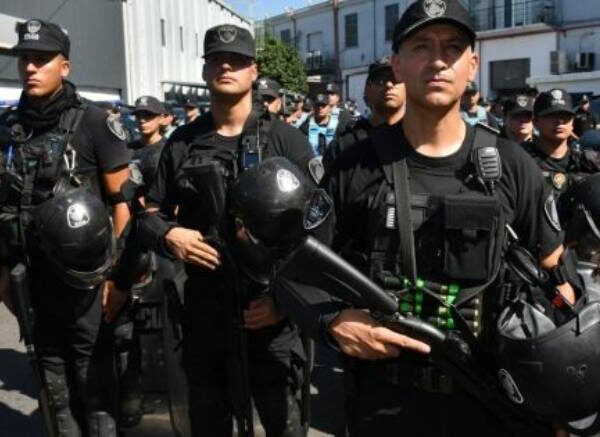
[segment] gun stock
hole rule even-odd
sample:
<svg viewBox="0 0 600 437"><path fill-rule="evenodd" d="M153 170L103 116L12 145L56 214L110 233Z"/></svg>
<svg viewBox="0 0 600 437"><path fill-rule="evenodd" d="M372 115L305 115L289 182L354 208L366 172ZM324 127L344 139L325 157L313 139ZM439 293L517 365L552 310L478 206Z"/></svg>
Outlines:
<svg viewBox="0 0 600 437"><path fill-rule="evenodd" d="M58 435L56 429L49 396L37 357L35 349L34 336L34 312L31 305L29 284L26 266L20 262L11 270L10 275L11 297L14 310L19 324L21 336L24 342L31 367L34 379L38 392L38 402L43 419L47 437L54 437Z"/></svg>
<svg viewBox="0 0 600 437"><path fill-rule="evenodd" d="M278 271L275 281L279 278L320 289L337 298L355 307L369 309L372 315L390 329L425 342L431 345L431 356L434 362L460 386L484 405L492 414L500 419L507 427L518 435L524 432L548 432L550 427L533 419L513 405L507 397L500 391L490 363L479 351L478 345L469 344L460 335L443 331L418 318L404 316L399 313L396 299L324 245L312 237L307 237L290 255Z"/></svg>

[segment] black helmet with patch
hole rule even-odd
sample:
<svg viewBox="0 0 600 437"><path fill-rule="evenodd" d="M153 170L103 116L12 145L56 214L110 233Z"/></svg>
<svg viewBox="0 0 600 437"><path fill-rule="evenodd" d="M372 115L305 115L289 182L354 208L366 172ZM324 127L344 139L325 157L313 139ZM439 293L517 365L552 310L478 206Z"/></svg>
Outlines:
<svg viewBox="0 0 600 437"><path fill-rule="evenodd" d="M303 232L303 218L305 207L311 195L315 189L314 183L297 167L285 158L277 157L265 160L255 167L248 170L241 174L231 191L230 203L233 216L242 223L252 236L268 246L280 245L295 241Z"/></svg>
<svg viewBox="0 0 600 437"><path fill-rule="evenodd" d="M34 215L40 248L55 272L65 283L74 288L86 290L92 290L105 279L105 275L112 264L115 247L112 224L106 206L98 197L86 188L77 188L59 194L37 206Z"/></svg>
<svg viewBox="0 0 600 437"><path fill-rule="evenodd" d="M578 435L590 435L586 431L598 427L600 406L600 341L600 301L587 302L583 297L581 303L575 306L574 315L570 320L558 326L536 306L522 301L513 302L500 316L498 322L498 334L495 344L496 359L499 381L508 396L516 406L550 423L559 423Z"/></svg>
<svg viewBox="0 0 600 437"><path fill-rule="evenodd" d="M331 210L331 201L322 190L318 190L312 180L296 166L282 156L268 159L241 174L231 190L229 199L230 213L234 220L238 239L236 255L244 270L264 282L274 261L286 255L304 236L306 232L319 226L327 219ZM241 230L245 234L240 238Z"/></svg>

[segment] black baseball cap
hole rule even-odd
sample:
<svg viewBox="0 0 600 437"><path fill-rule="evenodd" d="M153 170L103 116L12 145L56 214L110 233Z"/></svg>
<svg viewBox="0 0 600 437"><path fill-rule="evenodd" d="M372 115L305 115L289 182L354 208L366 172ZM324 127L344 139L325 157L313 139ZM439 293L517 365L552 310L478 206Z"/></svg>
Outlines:
<svg viewBox="0 0 600 437"><path fill-rule="evenodd" d="M428 25L436 23L446 23L454 25L462 29L468 36L473 47L476 36L470 16L468 12L458 0L418 0L410 5L405 11L396 25L394 30L392 48L395 53L404 40L418 30Z"/></svg>
<svg viewBox="0 0 600 437"><path fill-rule="evenodd" d="M280 90L281 88L280 84L276 81L267 77L263 77L257 80L257 94L261 96L269 96L275 98L279 97Z"/></svg>
<svg viewBox="0 0 600 437"><path fill-rule="evenodd" d="M329 103L329 99L327 95L322 93L318 93L320 94L315 95L314 99L312 100L313 106L321 106L328 105Z"/></svg>
<svg viewBox="0 0 600 437"><path fill-rule="evenodd" d="M536 117L540 117L555 113L567 113L574 114L571 96L563 89L556 88L545 92L540 93L536 99L534 105L534 114Z"/></svg>
<svg viewBox="0 0 600 437"><path fill-rule="evenodd" d="M533 114L534 104L534 100L532 97L525 94L518 94L510 97L504 104L504 115L514 115L522 113L528 113Z"/></svg>
<svg viewBox="0 0 600 437"><path fill-rule="evenodd" d="M63 54L67 58L69 58L70 46L70 40L66 33L57 24L37 19L31 19L23 23L17 24L18 42L10 51L18 56L21 52L30 50L34 51L55 52Z"/></svg>
<svg viewBox="0 0 600 437"><path fill-rule="evenodd" d="M391 71L392 69L390 61L390 57L386 56L369 65L367 80L371 79L374 75L384 70L388 70Z"/></svg>
<svg viewBox="0 0 600 437"><path fill-rule="evenodd" d="M187 98L183 104L183 106L186 108L198 108L198 104L197 101L189 98L188 99Z"/></svg>
<svg viewBox="0 0 600 437"><path fill-rule="evenodd" d="M340 91L338 86L335 82L331 82L326 85L326 87L325 92L328 94L340 94Z"/></svg>
<svg viewBox="0 0 600 437"><path fill-rule="evenodd" d="M588 103L590 100L587 94L585 94L581 97L581 101L579 101L583 104L584 103Z"/></svg>
<svg viewBox="0 0 600 437"><path fill-rule="evenodd" d="M142 96L137 99L135 103L135 107L132 112L134 114L142 112L146 112L158 115L161 114L167 114L168 112L164 105L156 98L152 96Z"/></svg>
<svg viewBox="0 0 600 437"><path fill-rule="evenodd" d="M252 35L247 29L231 24L225 24L212 27L206 31L204 42L204 58L214 53L218 53L225 52L241 54L250 58L255 58L256 54L255 41Z"/></svg>

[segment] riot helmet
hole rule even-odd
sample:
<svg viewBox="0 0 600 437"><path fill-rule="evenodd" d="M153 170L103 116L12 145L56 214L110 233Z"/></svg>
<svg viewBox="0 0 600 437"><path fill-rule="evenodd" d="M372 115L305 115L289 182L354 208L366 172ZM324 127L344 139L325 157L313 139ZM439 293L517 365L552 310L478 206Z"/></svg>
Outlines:
<svg viewBox="0 0 600 437"><path fill-rule="evenodd" d="M572 318L558 327L537 306L521 301L514 303L502 313L498 321L498 335L495 343L499 382L508 396L516 406L546 420L566 424L588 418L597 423L597 413L600 408L600 342L600 302L592 302L587 304Z"/></svg>
<svg viewBox="0 0 600 437"><path fill-rule="evenodd" d="M524 284L523 292L511 299L498 318L494 350L498 371L499 382L508 397L516 406L545 421L558 422L568 427L568 423L590 418L589 425L595 427L600 425L600 417L596 415L600 408L600 392L597 388L600 378L600 302L588 299L585 292L580 293L578 301L572 305L565 301L555 288L558 281L539 268L535 259L526 250L515 244L510 244L506 255L507 265L517 274ZM561 256L560 275L568 279L578 290L582 290L580 279L573 270L574 260L568 248ZM586 429L577 429L579 434Z"/></svg>
<svg viewBox="0 0 600 437"><path fill-rule="evenodd" d="M297 167L285 158L277 157L264 160L258 165L242 173L230 191L229 207L237 235L242 231L245 235L241 238L237 237L237 257L242 268L253 275L254 279L260 278L260 282L266 281L273 262L285 256L290 249L301 240L306 231L317 226L327 218L331 209L331 202L323 190L318 190L310 178Z"/></svg>
<svg viewBox="0 0 600 437"><path fill-rule="evenodd" d="M600 174L596 173L577 182L565 193L560 197L559 212L566 223L565 230L565 243L574 249L580 260L596 263L600 262Z"/></svg>
<svg viewBox="0 0 600 437"><path fill-rule="evenodd" d="M37 233L41 250L57 275L68 285L77 289L92 290L105 279L105 275L112 263L116 245L111 222L106 206L100 199L86 188L81 187L61 193L37 206L34 213Z"/></svg>

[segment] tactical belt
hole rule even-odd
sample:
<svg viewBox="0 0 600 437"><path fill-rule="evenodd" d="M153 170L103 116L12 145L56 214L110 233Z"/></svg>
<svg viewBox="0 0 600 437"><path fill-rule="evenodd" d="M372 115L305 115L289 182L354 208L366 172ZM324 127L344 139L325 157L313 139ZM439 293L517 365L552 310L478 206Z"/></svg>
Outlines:
<svg viewBox="0 0 600 437"><path fill-rule="evenodd" d="M438 367L427 362L422 362L414 360L405 359L399 360L380 362L370 362L353 360L350 369L354 371L358 378L364 377L371 379L379 380L394 386L417 390L434 394L444 394L448 395L458 393L461 389L455 386L453 378L446 374Z"/></svg>

